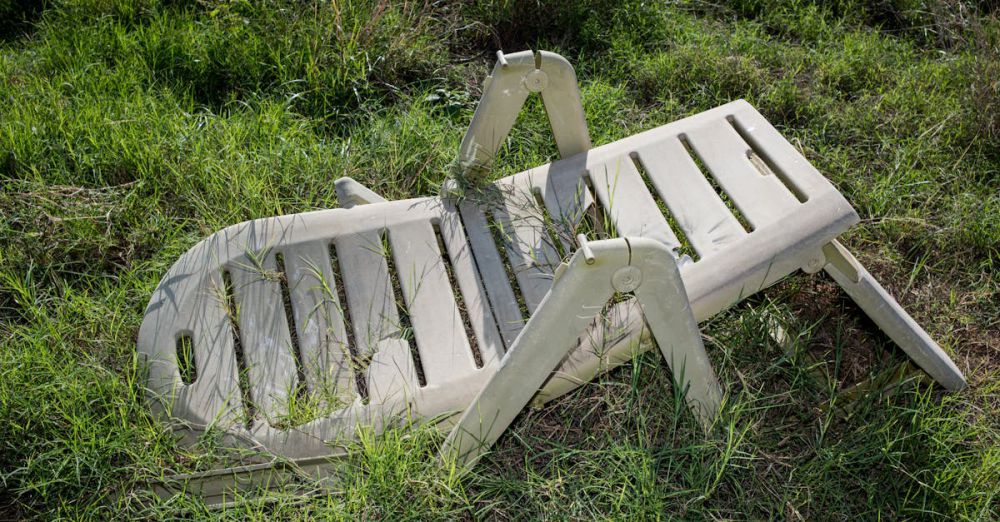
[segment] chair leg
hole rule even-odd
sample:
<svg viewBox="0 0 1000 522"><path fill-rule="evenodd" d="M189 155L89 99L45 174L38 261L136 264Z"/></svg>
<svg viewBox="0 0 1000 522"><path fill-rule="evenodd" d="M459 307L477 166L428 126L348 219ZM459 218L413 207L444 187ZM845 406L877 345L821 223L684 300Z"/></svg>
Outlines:
<svg viewBox="0 0 1000 522"><path fill-rule="evenodd" d="M442 449L442 458L447 461L453 459L462 467L471 466L499 437L542 385L563 358L576 346L580 335L616 292L636 292L654 335L688 401L703 424L709 426L718 409L721 396L716 378L708 359L675 261L665 246L651 239L608 239L587 244L584 239L568 265L560 268L551 289L485 386L466 410L447 438Z"/></svg>
<svg viewBox="0 0 1000 522"><path fill-rule="evenodd" d="M825 270L867 315L917 364L940 384L951 390L960 390L966 386L965 378L956 365L940 347L862 266L851 253L838 242L834 240L823 248L827 263Z"/></svg>
<svg viewBox="0 0 1000 522"><path fill-rule="evenodd" d="M637 260L642 272L643 281L635 290L643 314L660 350L671 369L675 381L686 396L687 403L707 432L721 407L722 392L701 338L701 334L674 258L669 255L657 255L659 244L646 240L631 240L633 263Z"/></svg>

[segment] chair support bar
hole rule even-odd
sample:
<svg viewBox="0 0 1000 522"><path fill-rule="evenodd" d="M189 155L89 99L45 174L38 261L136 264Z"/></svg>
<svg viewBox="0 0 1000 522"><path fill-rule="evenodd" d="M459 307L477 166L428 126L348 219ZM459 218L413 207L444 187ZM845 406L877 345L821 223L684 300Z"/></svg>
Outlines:
<svg viewBox="0 0 1000 522"><path fill-rule="evenodd" d="M460 147L458 162L458 176L467 184L476 185L486 180L497 152L511 130L528 96L532 93L541 93L548 119L561 157L565 158L592 148L590 140L575 73L570 63L557 53L524 51L506 55L498 51L498 60L491 74L484 82L483 94Z"/></svg>
<svg viewBox="0 0 1000 522"><path fill-rule="evenodd" d="M835 239L823 248L827 263L824 269L865 313L918 365L938 382L950 390L956 391L966 387L966 381L961 371L942 349L855 258L852 254Z"/></svg>
<svg viewBox="0 0 1000 522"><path fill-rule="evenodd" d="M559 266L551 289L485 386L471 403L449 435L442 449L442 458L446 461L454 460L462 467L471 466L500 436L568 353L576 347L580 335L601 311L616 292L634 292L660 349L669 364L676 382L699 421L708 429L720 408L722 393L700 336L675 259L664 244L645 238L618 238L592 242L581 241L581 246L567 263Z"/></svg>

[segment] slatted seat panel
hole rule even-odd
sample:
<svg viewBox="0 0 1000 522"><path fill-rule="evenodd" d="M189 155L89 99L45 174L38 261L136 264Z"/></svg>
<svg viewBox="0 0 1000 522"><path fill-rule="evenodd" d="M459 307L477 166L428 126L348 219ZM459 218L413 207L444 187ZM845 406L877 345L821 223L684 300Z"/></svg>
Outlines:
<svg viewBox="0 0 1000 522"><path fill-rule="evenodd" d="M711 257L755 230L775 224L813 195L833 190L832 186L746 102L738 101L592 150L500 181L500 185L508 187L531 185L544 190L547 212L565 218L574 214L566 211L587 204L595 197L620 236L638 236L654 238L676 250L681 244L680 237L685 237L700 258ZM580 194L580 177L589 178L592 195ZM507 201L525 196L506 194Z"/></svg>
<svg viewBox="0 0 1000 522"><path fill-rule="evenodd" d="M523 294L529 318L551 285L551 271L557 264L556 244L568 255L576 246L569 241L580 228L588 211L612 222L615 235L650 237L670 246L679 257L683 237L697 255L696 264L707 261L761 229L777 226L812 196L836 191L746 102L736 102L699 115L500 180L494 185L502 198L478 202L478 207L494 213L505 235L514 239L499 251L506 255L504 262L515 268L516 288ZM510 306L512 296L490 292L494 307ZM493 248L489 241L481 241L473 248ZM770 274L766 281L774 281L784 274ZM760 284L745 292L760 290Z"/></svg>
<svg viewBox="0 0 1000 522"><path fill-rule="evenodd" d="M504 351L504 342L464 225L455 207L432 198L386 203L384 208L327 211L248 222L216 233L181 258L154 294L140 338L140 349L155 370L150 386L172 413L200 426L218 422L248 426L254 432L286 429L293 403L304 393L331 396L326 408L382 409L386 405L449 394L449 383L469 377L498 362ZM197 376L192 383L181 382L176 344L181 336L191 342Z"/></svg>

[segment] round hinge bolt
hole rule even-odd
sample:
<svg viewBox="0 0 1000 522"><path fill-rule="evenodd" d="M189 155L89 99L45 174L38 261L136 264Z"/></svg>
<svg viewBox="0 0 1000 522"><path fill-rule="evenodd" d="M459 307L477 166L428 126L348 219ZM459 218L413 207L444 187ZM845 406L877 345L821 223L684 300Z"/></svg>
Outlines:
<svg viewBox="0 0 1000 522"><path fill-rule="evenodd" d="M640 286L642 279L641 271L637 267L631 266L618 269L612 276L612 285L616 291L624 293L633 291Z"/></svg>
<svg viewBox="0 0 1000 522"><path fill-rule="evenodd" d="M527 74L524 78L525 87L531 92L540 92L546 88L548 83L548 79L547 75L544 71L536 69Z"/></svg>

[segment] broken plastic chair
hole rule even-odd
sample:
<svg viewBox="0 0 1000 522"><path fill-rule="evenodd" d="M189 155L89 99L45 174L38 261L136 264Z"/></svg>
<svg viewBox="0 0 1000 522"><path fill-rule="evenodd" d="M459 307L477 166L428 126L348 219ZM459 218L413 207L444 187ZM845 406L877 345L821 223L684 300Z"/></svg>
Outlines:
<svg viewBox="0 0 1000 522"><path fill-rule="evenodd" d="M148 364L151 403L192 440L209 429L268 458L249 465L176 477L155 486L165 496L184 489L217 504L248 488L271 486L285 476L323 476L363 425L379 431L403 419L434 420L451 429L441 452L461 464L471 464L497 439L524 406L553 400L636 355L656 342L696 417L708 426L719 409L722 394L696 325L800 269L810 274L825 269L872 320L936 381L953 391L966 384L957 366L836 239L859 219L844 197L746 101L737 101L607 145L591 148L574 72L567 60L551 52L500 54L459 152L460 184L451 183L444 196L388 201L347 177L335 182L342 208L248 221L212 234L181 257L155 290L139 333L137 348ZM562 159L487 184L492 161L528 96L540 92ZM312 401L317 417L303 420L294 414L295 403Z"/></svg>

